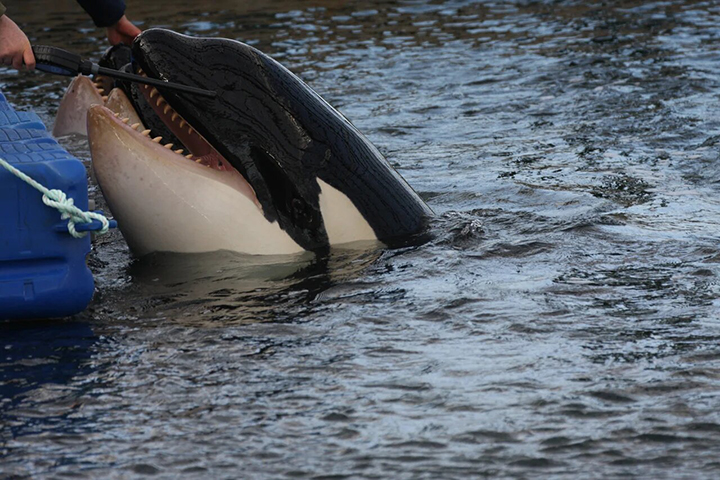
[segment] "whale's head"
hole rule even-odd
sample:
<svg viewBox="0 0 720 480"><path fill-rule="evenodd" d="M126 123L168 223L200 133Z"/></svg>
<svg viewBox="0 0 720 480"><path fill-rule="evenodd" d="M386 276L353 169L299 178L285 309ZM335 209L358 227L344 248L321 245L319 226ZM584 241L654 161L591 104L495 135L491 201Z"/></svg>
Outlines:
<svg viewBox="0 0 720 480"><path fill-rule="evenodd" d="M141 131L101 106L92 107L87 121L96 176L130 246L139 253L154 251L203 251L223 248L251 253L285 253L301 250L321 250L332 244L381 239L386 242L420 232L424 227L431 211L376 150L347 120L287 69L255 48L234 40L190 37L162 29L150 29L138 36L132 47L138 74L215 91L218 96L210 98L160 87L136 86L157 116L182 145L182 151L175 145L169 146L146 129ZM202 229L203 234L186 235L181 232L188 228ZM183 218L187 220L172 228L167 225ZM164 224L164 233L152 225Z"/></svg>

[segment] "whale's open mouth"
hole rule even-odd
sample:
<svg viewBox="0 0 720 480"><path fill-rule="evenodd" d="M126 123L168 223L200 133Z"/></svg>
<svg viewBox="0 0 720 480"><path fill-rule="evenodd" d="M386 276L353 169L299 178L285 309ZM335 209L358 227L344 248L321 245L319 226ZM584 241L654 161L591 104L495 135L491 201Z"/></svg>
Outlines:
<svg viewBox="0 0 720 480"><path fill-rule="evenodd" d="M191 163L198 167L205 168L225 173L224 180L248 198L262 211L261 205L253 189L246 179L200 134L178 113L174 110L156 88L146 85L141 85L140 90L158 118L163 122L182 143L185 148L177 148L171 143L163 142L163 137L156 135L139 122L133 123L130 117L125 116L115 108L111 110L97 105L90 110L90 116L96 116L102 114L106 116L112 115L114 122L110 123L105 122L106 127L113 129L121 128L125 130L131 140L147 147L157 146L163 147L163 151L155 149L151 157L161 156L166 159ZM100 91L103 87L102 83L96 82L96 86ZM146 76L144 72L138 70L141 75Z"/></svg>
<svg viewBox="0 0 720 480"><path fill-rule="evenodd" d="M140 89L143 95L159 119L165 124L187 149L187 154L177 149L176 153L182 154L187 158L201 165L220 171L236 171L224 157L183 118L180 114L175 111L156 88L148 85L141 85ZM153 142L162 142L162 137L152 137ZM147 76L140 67L138 73L143 76ZM164 144L165 148L172 149L173 144ZM149 136L150 130L142 132Z"/></svg>
<svg viewBox="0 0 720 480"><path fill-rule="evenodd" d="M178 130L182 121L183 137L195 153L162 142L162 138L125 116L99 104L93 105L88 112L88 135L95 176L111 211L120 224L128 244L136 254L141 255L154 251L199 252L227 249L251 254L264 253L268 249L276 253L295 253L301 248L282 232L277 224L266 222L254 191L244 177L220 156L213 152L213 148L165 104L155 94L151 97L156 105Z"/></svg>
<svg viewBox="0 0 720 480"><path fill-rule="evenodd" d="M95 75L92 80L92 84L93 86L101 97L103 101L107 101L109 95L111 90L112 90L113 80L107 77L100 75Z"/></svg>

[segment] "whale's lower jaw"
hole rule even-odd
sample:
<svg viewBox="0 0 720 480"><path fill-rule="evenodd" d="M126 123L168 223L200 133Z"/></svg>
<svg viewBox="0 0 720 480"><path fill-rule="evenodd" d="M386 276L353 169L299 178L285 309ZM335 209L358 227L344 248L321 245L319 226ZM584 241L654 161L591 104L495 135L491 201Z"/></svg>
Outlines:
<svg viewBox="0 0 720 480"><path fill-rule="evenodd" d="M83 135L87 135L86 120L88 108L95 104L104 105L104 92L99 85L86 76L79 75L72 80L62 99L57 113L53 130L53 135L56 137L73 134Z"/></svg>
<svg viewBox="0 0 720 480"><path fill-rule="evenodd" d="M198 253L225 250L249 254L273 255L298 253L304 251L279 225L266 219L250 185L239 173L221 161L215 163L160 143L151 137L148 130L122 116L131 107L124 96L118 95L118 102L112 104L119 113L100 105L90 107L87 118L87 127L95 177L111 210L131 250L139 256L154 252ZM321 212L328 228L329 241L332 245L354 247L381 246L369 224L343 193L319 179Z"/></svg>
<svg viewBox="0 0 720 480"><path fill-rule="evenodd" d="M286 254L304 251L274 222L268 222L253 199L242 176L235 171L220 171L187 158L154 141L117 117L107 108L95 104L88 112L88 130L94 173L110 209L115 217L130 248L137 255L159 252L195 253L222 250L228 250L251 254Z"/></svg>

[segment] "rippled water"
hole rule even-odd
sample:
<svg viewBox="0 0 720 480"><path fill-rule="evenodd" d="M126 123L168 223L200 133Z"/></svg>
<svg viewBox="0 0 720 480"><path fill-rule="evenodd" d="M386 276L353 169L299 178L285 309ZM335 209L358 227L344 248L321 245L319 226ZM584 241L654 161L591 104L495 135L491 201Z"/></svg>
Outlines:
<svg viewBox="0 0 720 480"><path fill-rule="evenodd" d="M13 476L277 478L425 478L512 477L597 478L627 476L650 478L716 478L720 469L720 304L719 265L720 9L716 2L602 2L332 1L213 2L211 11L189 0L128 1L130 18L192 34L235 38L251 43L289 66L366 133L438 214L430 243L409 249L256 259L230 254L152 257L133 262L120 235L97 240L90 260L98 285L89 311L64 322L4 324L0 363L0 476ZM97 58L106 45L72 1L6 2L36 43L56 43ZM0 86L16 105L32 106L51 124L66 82L57 77L1 71ZM89 158L84 139L66 139L65 144L81 158Z"/></svg>

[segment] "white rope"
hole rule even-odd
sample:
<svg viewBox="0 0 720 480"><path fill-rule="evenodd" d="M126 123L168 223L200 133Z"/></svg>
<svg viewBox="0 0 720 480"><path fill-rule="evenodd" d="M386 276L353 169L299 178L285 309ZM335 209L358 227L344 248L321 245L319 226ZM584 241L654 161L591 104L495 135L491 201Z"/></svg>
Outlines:
<svg viewBox="0 0 720 480"><path fill-rule="evenodd" d="M76 238L83 238L90 232L77 232L75 228L76 224L92 223L94 219L101 222L102 228L95 233L102 234L107 233L110 227L108 219L99 213L91 212L86 212L74 206L74 200L67 197L65 193L56 189L50 190L37 182L13 166L5 160L0 157L0 165L13 174L43 194L42 200L44 204L58 210L61 214L61 220L69 219L68 224L68 230L71 235Z"/></svg>

